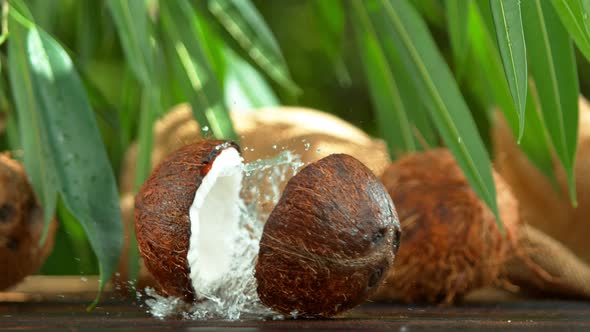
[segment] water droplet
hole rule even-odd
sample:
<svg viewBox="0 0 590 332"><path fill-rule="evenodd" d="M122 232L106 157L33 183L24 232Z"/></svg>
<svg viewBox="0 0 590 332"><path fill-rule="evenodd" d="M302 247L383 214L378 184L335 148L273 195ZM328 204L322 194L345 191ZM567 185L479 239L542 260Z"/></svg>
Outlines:
<svg viewBox="0 0 590 332"><path fill-rule="evenodd" d="M277 145L276 144L272 146L272 149L275 150L277 149Z"/></svg>
<svg viewBox="0 0 590 332"><path fill-rule="evenodd" d="M311 145L309 144L311 143L306 143L304 144L305 150L306 151L308 151Z"/></svg>
<svg viewBox="0 0 590 332"><path fill-rule="evenodd" d="M321 151L321 149L319 148L316 150L319 154Z"/></svg>
<svg viewBox="0 0 590 332"><path fill-rule="evenodd" d="M203 126L201 130L203 131L201 132L207 133L209 131L209 127L207 126Z"/></svg>

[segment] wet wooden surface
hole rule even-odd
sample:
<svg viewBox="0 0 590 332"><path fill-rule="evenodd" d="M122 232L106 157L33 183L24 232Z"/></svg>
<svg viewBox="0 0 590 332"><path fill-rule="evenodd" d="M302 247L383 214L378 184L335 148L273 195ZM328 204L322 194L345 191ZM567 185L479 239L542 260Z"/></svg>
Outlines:
<svg viewBox="0 0 590 332"><path fill-rule="evenodd" d="M62 277L31 276L17 287L7 292L0 292L0 330L25 331L153 331L168 330L191 331L220 331L224 330L253 331L321 330L328 331L386 330L391 331L475 331L509 330L514 331L590 331L590 303L569 301L535 301L512 296L508 293L492 289L475 292L466 298L464 305L443 308L439 307L411 306L396 304L367 304L338 319L324 320L298 320L266 321L251 319L234 322L222 321L194 321L175 319L159 320L149 315L142 303L118 300L114 287L108 286L100 306L92 312L86 312L86 307L95 296L98 283L97 277L82 277L78 276Z"/></svg>
<svg viewBox="0 0 590 332"><path fill-rule="evenodd" d="M92 312L85 312L85 302L65 302L48 303L14 302L0 303L0 330L35 331L39 330L90 331L106 330L119 331L146 331L169 330L192 331L218 331L230 329L249 331L275 331L308 329L313 330L374 330L405 331L473 331L505 329L515 331L590 331L590 304L579 302L549 301L537 301L495 304L470 305L446 308L396 305L370 304L362 306L345 317L331 320L297 320L275 321L247 320L235 322L219 321L191 321L175 319L162 320L156 319L147 314L144 308L137 304L112 301L102 305Z"/></svg>

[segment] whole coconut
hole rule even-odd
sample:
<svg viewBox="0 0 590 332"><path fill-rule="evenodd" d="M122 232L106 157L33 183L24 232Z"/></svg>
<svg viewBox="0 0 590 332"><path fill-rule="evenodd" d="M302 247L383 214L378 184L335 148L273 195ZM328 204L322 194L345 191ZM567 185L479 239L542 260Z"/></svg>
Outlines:
<svg viewBox="0 0 590 332"><path fill-rule="evenodd" d="M27 181L24 169L20 163L10 158L8 154L0 154L0 272L0 291L15 285L27 276L37 271L42 265L52 249L56 225L55 221L51 222L46 240L41 247L39 243L43 229L43 214Z"/></svg>
<svg viewBox="0 0 590 332"><path fill-rule="evenodd" d="M331 155L307 166L289 181L278 204L272 212L264 227L255 275L258 282L258 293L262 302L280 313L297 317L329 317L347 310L363 302L376 291L392 265L399 244L400 230L394 206L383 186L370 170L357 160L347 155Z"/></svg>
<svg viewBox="0 0 590 332"><path fill-rule="evenodd" d="M510 250L514 231L519 222L518 205L511 192L500 176L494 173L501 219L507 232L506 239L502 237L493 214L472 189L450 152L444 148L420 153L410 154L391 164L383 174L382 180L396 205L404 235L403 242L396 259L396 268L391 271L386 282L375 298L383 300L398 299L411 303L421 302L432 303L452 303L472 290L490 285L497 280Z"/></svg>
<svg viewBox="0 0 590 332"><path fill-rule="evenodd" d="M242 154L246 162L272 157L284 149L293 151L302 157L302 162L309 163L333 153L346 153L366 164L376 174L381 174L390 161L386 146L382 140L373 139L354 126L330 114L316 110L293 107L270 107L252 111L231 111L232 120L244 148ZM154 130L154 147L151 158L152 166L158 165L165 157L186 144L202 141L200 127L194 119L190 106L186 104L181 104L171 110L162 118L156 122ZM135 166L137 158L137 143L132 143L125 156L120 177L120 188L123 193L133 195L135 178ZM118 271L120 284L124 286L128 277L128 250L123 249ZM150 285L151 281L143 266L137 283ZM123 215L133 214L132 205L121 202ZM263 206L264 214L270 213L272 206ZM279 184L279 191L284 187L285 183ZM131 233L126 230L125 237L129 237Z"/></svg>

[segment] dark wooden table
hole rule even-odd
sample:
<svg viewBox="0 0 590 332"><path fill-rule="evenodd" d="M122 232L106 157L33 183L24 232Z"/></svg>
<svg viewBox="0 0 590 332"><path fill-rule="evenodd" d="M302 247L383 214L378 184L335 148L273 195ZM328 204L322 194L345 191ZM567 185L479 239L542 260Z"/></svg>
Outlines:
<svg viewBox="0 0 590 332"><path fill-rule="evenodd" d="M196 321L173 319L161 320L151 317L140 303L117 300L118 294L108 285L100 306L92 312L86 312L86 307L95 296L98 283L97 277L82 277L78 276L64 277L31 276L11 291L0 293L0 330L27 331L152 331L169 330L192 331L219 331L223 330L254 331L316 330L337 331L343 330L432 331L485 331L496 330L529 331L590 331L590 303L569 301L530 300L493 289L477 291L470 294L463 305L451 307L411 306L396 304L365 304L341 318L328 320L301 320L265 321L253 319L234 322L222 321Z"/></svg>
<svg viewBox="0 0 590 332"><path fill-rule="evenodd" d="M153 331L160 330L215 331L231 329L249 331L299 330L303 329L318 330L377 330L400 331L474 331L503 329L518 331L590 331L590 304L581 302L549 301L530 301L494 304L472 304L447 308L397 305L367 304L349 313L346 317L329 320L296 320L274 321L248 320L235 322L217 321L191 321L174 319L160 320L151 317L138 304L113 301L104 303L92 312L85 312L86 303L78 301L52 303L10 302L0 303L0 330L31 331L37 330L92 331L104 330L121 331Z"/></svg>

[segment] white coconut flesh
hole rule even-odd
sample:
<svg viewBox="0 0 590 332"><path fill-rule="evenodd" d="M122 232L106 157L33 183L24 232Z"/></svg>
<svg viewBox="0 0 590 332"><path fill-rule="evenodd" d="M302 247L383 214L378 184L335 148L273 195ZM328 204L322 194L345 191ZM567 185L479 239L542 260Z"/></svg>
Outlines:
<svg viewBox="0 0 590 332"><path fill-rule="evenodd" d="M189 211L189 215L191 226L191 234L187 259L190 270L191 281L197 297L210 293L217 287L221 286L219 283L221 279L231 273L233 257L235 256L236 246L235 240L239 230L240 212L240 192L243 174L243 160L236 148L225 148L214 160L209 171L204 177L196 193Z"/></svg>

